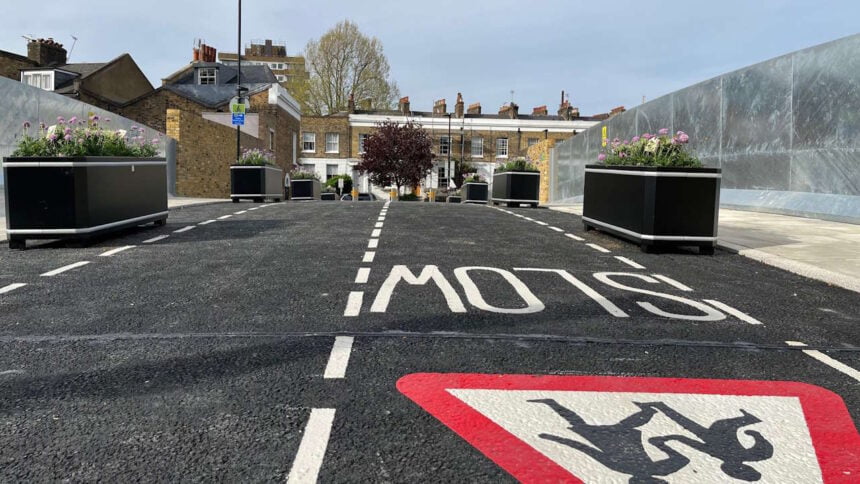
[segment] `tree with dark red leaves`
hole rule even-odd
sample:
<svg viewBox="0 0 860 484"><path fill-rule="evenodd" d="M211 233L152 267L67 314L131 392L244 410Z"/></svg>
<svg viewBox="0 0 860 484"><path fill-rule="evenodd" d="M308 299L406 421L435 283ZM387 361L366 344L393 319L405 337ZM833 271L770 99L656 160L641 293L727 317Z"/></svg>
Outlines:
<svg viewBox="0 0 860 484"><path fill-rule="evenodd" d="M370 181L377 186L396 186L399 194L401 187L416 187L429 173L433 167L432 141L427 132L422 129L420 125L410 122L401 125L391 121L377 123L376 130L366 138L361 162L355 168L361 173L368 173Z"/></svg>

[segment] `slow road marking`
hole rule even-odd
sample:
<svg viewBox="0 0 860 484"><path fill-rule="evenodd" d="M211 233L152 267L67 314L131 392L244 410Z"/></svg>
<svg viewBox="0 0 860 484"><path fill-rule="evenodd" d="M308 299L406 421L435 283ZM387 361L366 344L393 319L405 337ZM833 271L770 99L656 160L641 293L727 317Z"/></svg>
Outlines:
<svg viewBox="0 0 860 484"><path fill-rule="evenodd" d="M750 324L757 325L762 325L762 323L756 319L738 310L719 301L715 300L706 299L703 301L739 319Z"/></svg>
<svg viewBox="0 0 860 484"><path fill-rule="evenodd" d="M41 276L46 277L52 277L67 271L84 266L90 263L89 261L83 261L64 266L45 273L41 274Z"/></svg>

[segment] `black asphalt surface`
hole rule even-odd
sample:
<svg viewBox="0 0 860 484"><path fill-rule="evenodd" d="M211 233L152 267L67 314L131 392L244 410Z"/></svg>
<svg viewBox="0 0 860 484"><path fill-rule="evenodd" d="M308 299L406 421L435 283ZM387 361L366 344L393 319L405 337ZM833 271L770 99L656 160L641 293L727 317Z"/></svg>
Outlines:
<svg viewBox="0 0 860 484"><path fill-rule="evenodd" d="M796 381L816 385L840 395L856 425L860 418L860 387L858 381L785 343L799 341L855 369L860 369L860 299L856 293L788 273L718 249L714 256L699 256L694 249L646 255L632 244L598 232L584 232L579 217L545 209L512 208L511 214L485 206L392 202L375 249L367 249L382 202L308 202L273 204L218 221L219 217L261 205L224 203L172 210L166 226L136 228L81 248L55 242L32 243L26 252L0 248L0 285L27 283L0 298L0 481L284 481L291 470L312 409L336 408L334 423L319 474L320 482L509 482L513 477L397 390L396 381L411 373L459 373L628 376ZM454 270L465 267L495 268L515 274L545 307L541 312L517 314L480 310L470 301ZM598 273L661 275L693 290L625 275L608 276L623 285L696 301L716 300L761 322L759 326L730 315L721 321L697 321L656 316L639 303L649 303L665 312L693 316L703 313L686 304L605 284ZM431 281L424 285L397 284L385 313L370 310L392 268L405 265L415 276L433 264L456 291L467 312L452 312L439 288ZM527 306L500 273L478 268L468 272L487 304L507 311ZM355 336L345 379L323 379L334 337ZM556 272L514 269L563 270L629 315L618 318ZM350 292L364 293L359 316L344 316ZM39 275L80 260L91 263L50 278ZM355 283L358 268L370 268L368 283ZM136 247L108 257L99 254L128 244ZM638 270L615 257L622 256L644 267ZM376 252L372 262L361 262L368 250ZM159 235L171 235L154 243L143 242Z"/></svg>

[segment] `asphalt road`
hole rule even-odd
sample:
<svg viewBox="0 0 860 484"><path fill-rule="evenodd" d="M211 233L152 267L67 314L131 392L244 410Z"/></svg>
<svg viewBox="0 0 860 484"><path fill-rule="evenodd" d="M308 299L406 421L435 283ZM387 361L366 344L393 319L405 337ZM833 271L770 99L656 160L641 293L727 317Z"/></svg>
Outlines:
<svg viewBox="0 0 860 484"><path fill-rule="evenodd" d="M166 227L143 227L79 248L55 242L32 243L27 251L0 251L0 481L254 481L327 482L540 482L570 473L587 482L732 482L815 482L856 482L860 459L857 423L860 418L860 306L857 295L718 250L714 256L698 256L695 249L645 255L634 245L598 232L584 232L579 217L547 210L398 202L309 202L269 204L219 204L172 210ZM677 414L713 427L748 413L756 418L714 438ZM546 402L552 399L581 417L581 422Z"/></svg>

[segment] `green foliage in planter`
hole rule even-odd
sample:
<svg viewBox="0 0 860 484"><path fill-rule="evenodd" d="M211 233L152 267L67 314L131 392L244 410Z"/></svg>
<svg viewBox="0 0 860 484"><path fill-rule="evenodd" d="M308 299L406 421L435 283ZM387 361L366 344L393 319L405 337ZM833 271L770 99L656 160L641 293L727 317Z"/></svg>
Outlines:
<svg viewBox="0 0 860 484"><path fill-rule="evenodd" d="M240 166L259 166L274 165L273 160L275 156L273 152L268 150L254 148L252 149L244 149L240 158L236 164Z"/></svg>
<svg viewBox="0 0 860 484"><path fill-rule="evenodd" d="M96 115L92 115L87 122L72 116L67 122L63 117L57 117L57 124L49 127L41 123L35 136L30 134L31 126L29 122L23 122L23 134L12 156L19 157L72 157L95 156L130 157L153 157L157 156L161 138L146 140L144 134L144 128L133 126L130 131L109 129L99 125L101 119Z"/></svg>
<svg viewBox="0 0 860 484"><path fill-rule="evenodd" d="M475 174L465 180L465 183L485 183L487 182L483 178L476 174Z"/></svg>
<svg viewBox="0 0 860 484"><path fill-rule="evenodd" d="M657 135L646 133L634 137L630 140L621 140L617 138L611 141L606 150L598 155L598 160L607 165L682 167L698 168L702 166L701 162L685 150L684 146L689 142L689 136L682 131L678 131L674 136L669 137L669 130L664 128L658 131Z"/></svg>
<svg viewBox="0 0 860 484"><path fill-rule="evenodd" d="M414 193L408 193L410 194L406 194L400 195L399 200L402 201L418 201L419 199L418 195Z"/></svg>
<svg viewBox="0 0 860 484"><path fill-rule="evenodd" d="M539 172L539 169L524 158L518 158L503 164L496 168L495 173L518 172Z"/></svg>
<svg viewBox="0 0 860 484"><path fill-rule="evenodd" d="M291 174L292 180L300 180L313 179L319 181L319 176L315 172L301 171L295 171Z"/></svg>
<svg viewBox="0 0 860 484"><path fill-rule="evenodd" d="M351 192L353 185L353 181L350 175L343 174L334 176L328 179L325 184L327 188L331 188L335 190L339 191L338 186L339 180L343 179L344 183L342 193L347 193Z"/></svg>

